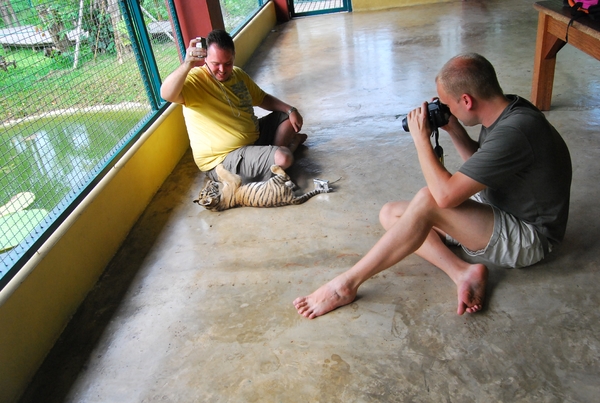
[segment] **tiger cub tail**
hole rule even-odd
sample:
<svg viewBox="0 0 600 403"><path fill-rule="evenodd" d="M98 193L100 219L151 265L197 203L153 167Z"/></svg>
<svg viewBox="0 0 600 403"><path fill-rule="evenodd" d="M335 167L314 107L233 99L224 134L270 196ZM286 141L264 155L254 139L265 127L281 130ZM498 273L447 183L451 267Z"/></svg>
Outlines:
<svg viewBox="0 0 600 403"><path fill-rule="evenodd" d="M305 202L314 196L318 194L324 193L328 193L328 190L324 189L313 189L313 190L306 193L300 196L296 197L292 200L292 204L295 205L301 204Z"/></svg>

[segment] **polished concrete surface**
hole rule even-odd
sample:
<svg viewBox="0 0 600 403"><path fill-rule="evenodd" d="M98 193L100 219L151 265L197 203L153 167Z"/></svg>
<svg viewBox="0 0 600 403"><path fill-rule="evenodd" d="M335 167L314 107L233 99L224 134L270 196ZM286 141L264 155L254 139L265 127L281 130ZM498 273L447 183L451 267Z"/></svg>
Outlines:
<svg viewBox="0 0 600 403"><path fill-rule="evenodd" d="M600 284L598 280L600 229L596 222L600 212L600 97L599 62L568 46L559 52L552 110L546 114L570 146L574 171L570 220L563 246L544 262L522 270L492 270L485 310L473 315L456 315L456 287L441 271L413 255L362 285L356 302L311 321L296 314L292 299L308 293L355 263L382 235L377 212L389 200L410 198L424 184L410 136L401 129L399 116L435 95L434 77L444 61L463 51L481 52L495 64L504 91L530 97L537 17L531 3L520 0L461 1L370 13L335 14L299 19L276 27L246 69L264 89L297 106L304 116L308 142L290 173L302 189L312 188L312 177L335 181L335 192L313 198L303 205L270 209L240 208L219 213L208 212L192 202L204 180L187 154L154 199L41 368L21 401L27 402L592 402L600 397ZM446 135L440 135L448 169L455 172L460 162ZM468 130L476 137L478 128Z"/></svg>

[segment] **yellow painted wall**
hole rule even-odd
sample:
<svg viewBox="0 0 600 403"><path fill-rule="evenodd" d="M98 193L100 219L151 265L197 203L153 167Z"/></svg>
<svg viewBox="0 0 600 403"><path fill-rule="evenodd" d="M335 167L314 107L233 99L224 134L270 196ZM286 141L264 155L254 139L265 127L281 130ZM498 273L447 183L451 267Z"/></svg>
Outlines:
<svg viewBox="0 0 600 403"><path fill-rule="evenodd" d="M156 192L189 147L189 142L179 106L171 106L160 122L148 130L125 160L121 160L98 186L101 190L96 194L90 194L83 203L90 203L79 212L75 220L60 227L59 231L67 225L66 232L48 250L46 255L38 262L25 279L15 277L13 281L22 281L0 307L0 402L12 402L20 395L75 311L92 287ZM7 293L15 284L11 282L2 292Z"/></svg>
<svg viewBox="0 0 600 403"><path fill-rule="evenodd" d="M365 11L381 10L386 9L392 8L409 6L422 4L439 3L452 1L454 0L351 0L352 10L356 12Z"/></svg>
<svg viewBox="0 0 600 403"><path fill-rule="evenodd" d="M76 210L70 219L59 230L65 229L64 235L48 241L41 249L44 255L38 261L29 264L30 274L25 277L23 269L0 293L0 403L10 403L17 400L78 307L91 289L159 188L189 147L189 142L180 106L172 105L84 201L87 205ZM276 23L275 10L271 2L247 27L236 36L236 64L243 66Z"/></svg>
<svg viewBox="0 0 600 403"><path fill-rule="evenodd" d="M258 47L277 23L275 9L273 2L269 2L254 18L251 23L247 25L235 36L234 41L236 50L235 63L238 66L244 66Z"/></svg>

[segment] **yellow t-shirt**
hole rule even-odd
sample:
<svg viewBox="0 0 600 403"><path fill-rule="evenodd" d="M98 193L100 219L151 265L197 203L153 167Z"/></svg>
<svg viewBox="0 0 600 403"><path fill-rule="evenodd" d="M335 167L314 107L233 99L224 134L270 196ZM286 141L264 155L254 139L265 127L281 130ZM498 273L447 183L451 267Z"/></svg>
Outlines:
<svg viewBox="0 0 600 403"><path fill-rule="evenodd" d="M261 104L266 94L240 67L234 67L231 77L224 83L217 81L208 70L206 66L193 68L188 74L182 92L184 100L183 113L195 162L202 171L210 170L223 161L228 153L243 146L253 144L259 137L258 119L254 113L253 107Z"/></svg>

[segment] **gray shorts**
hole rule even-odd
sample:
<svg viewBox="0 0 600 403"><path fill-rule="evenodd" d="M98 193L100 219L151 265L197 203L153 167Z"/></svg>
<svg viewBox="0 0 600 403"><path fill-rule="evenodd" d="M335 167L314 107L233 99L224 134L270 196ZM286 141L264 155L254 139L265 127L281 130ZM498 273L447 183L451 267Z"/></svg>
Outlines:
<svg viewBox="0 0 600 403"><path fill-rule="evenodd" d="M460 245L462 250L459 256L469 263L477 263L490 264L497 267L510 268L520 268L530 266L540 261L545 257L545 253L551 251L551 247L544 236L540 234L531 224L522 221L514 216L491 205L494 215L494 228L493 233L486 247L476 252L468 249L449 236L446 236L446 245ZM485 203L478 194L472 198L476 201Z"/></svg>
<svg viewBox="0 0 600 403"><path fill-rule="evenodd" d="M273 145L275 134L277 129L280 124L289 118L286 113L278 112L273 112L259 119L259 127L260 135L258 140L252 145L242 147L229 153L222 163L227 170L241 176L244 184L252 182L267 181L272 175L270 168L274 163L274 157L278 147ZM218 180L215 169L212 169L206 172L206 175L213 180Z"/></svg>

